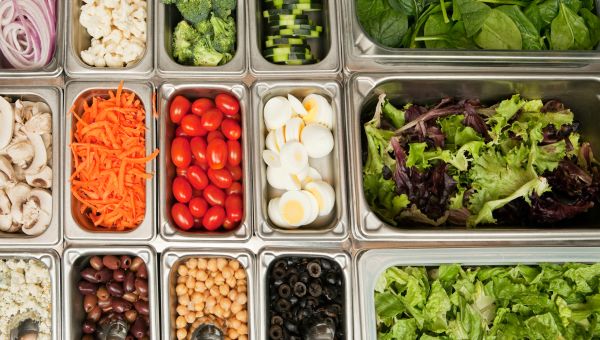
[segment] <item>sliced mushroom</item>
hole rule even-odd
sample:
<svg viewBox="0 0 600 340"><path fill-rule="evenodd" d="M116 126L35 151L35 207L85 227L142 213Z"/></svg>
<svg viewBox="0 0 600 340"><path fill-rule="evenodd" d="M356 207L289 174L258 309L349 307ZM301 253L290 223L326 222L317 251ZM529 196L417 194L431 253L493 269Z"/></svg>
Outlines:
<svg viewBox="0 0 600 340"><path fill-rule="evenodd" d="M48 166L44 166L40 172L36 174L32 175L26 174L25 177L28 184L33 187L40 188L50 188L52 184L52 169Z"/></svg>
<svg viewBox="0 0 600 340"><path fill-rule="evenodd" d="M19 183L11 188L7 189L6 193L12 204L11 209L11 214L13 219L13 223L23 224L23 205L28 198L31 191L30 187L24 183Z"/></svg>
<svg viewBox="0 0 600 340"><path fill-rule="evenodd" d="M42 134L51 133L52 129L52 119L50 113L40 113L42 114L35 115L30 119L26 122L23 128L27 133Z"/></svg>
<svg viewBox="0 0 600 340"><path fill-rule="evenodd" d="M13 167L15 182L21 182L25 181L25 170L19 166L15 165Z"/></svg>
<svg viewBox="0 0 600 340"><path fill-rule="evenodd" d="M45 146L42 138L40 135L36 134L27 133L27 137L28 137L34 149L34 156L29 167L25 169L25 174L33 174L38 173L47 162L47 155Z"/></svg>
<svg viewBox="0 0 600 340"><path fill-rule="evenodd" d="M13 221L11 213L11 204L9 199L4 191L0 189L0 231L6 232L12 227Z"/></svg>
<svg viewBox="0 0 600 340"><path fill-rule="evenodd" d="M13 182L11 182L6 174L2 172L0 172L0 190L7 188L13 185Z"/></svg>
<svg viewBox="0 0 600 340"><path fill-rule="evenodd" d="M0 97L0 149L5 148L10 142L13 136L14 120L13 110L11 104L7 101L4 98Z"/></svg>
<svg viewBox="0 0 600 340"><path fill-rule="evenodd" d="M4 173L8 179L11 182L15 180L15 171L14 173L13 167L10 161L7 157L3 156L0 155L0 172Z"/></svg>
<svg viewBox="0 0 600 340"><path fill-rule="evenodd" d="M32 144L27 140L22 140L15 143L11 143L6 150L7 155L9 156L14 164L24 168L31 162L34 156L34 150Z"/></svg>
<svg viewBox="0 0 600 340"><path fill-rule="evenodd" d="M43 189L32 189L28 198L23 205L23 222L22 231L28 235L38 235L45 231L51 221L52 197L48 191Z"/></svg>

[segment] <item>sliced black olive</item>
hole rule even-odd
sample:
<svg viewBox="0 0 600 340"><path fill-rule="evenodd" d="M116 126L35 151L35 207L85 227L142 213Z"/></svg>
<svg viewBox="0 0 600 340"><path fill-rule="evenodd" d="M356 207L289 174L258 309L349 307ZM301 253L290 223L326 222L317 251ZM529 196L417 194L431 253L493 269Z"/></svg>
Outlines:
<svg viewBox="0 0 600 340"><path fill-rule="evenodd" d="M281 312L288 311L289 311L291 307L291 303L288 300L284 299L278 299L276 303L276 309Z"/></svg>
<svg viewBox="0 0 600 340"><path fill-rule="evenodd" d="M299 278L298 274L290 274L288 277L288 283L290 286L294 286L299 280Z"/></svg>
<svg viewBox="0 0 600 340"><path fill-rule="evenodd" d="M338 293L338 291L336 287L327 285L329 286L327 286L325 287L323 293L328 300L333 300L337 297Z"/></svg>
<svg viewBox="0 0 600 340"><path fill-rule="evenodd" d="M273 265L273 268L284 268L284 270L287 266L287 261L284 259L280 259L276 261L275 261Z"/></svg>
<svg viewBox="0 0 600 340"><path fill-rule="evenodd" d="M316 278L320 277L322 272L320 263L316 261L313 261L307 264L307 270L310 276L314 278Z"/></svg>
<svg viewBox="0 0 600 340"><path fill-rule="evenodd" d="M278 268L274 268L272 272L272 277L275 281L282 280L283 280L286 274L286 272L284 268L276 267Z"/></svg>
<svg viewBox="0 0 600 340"><path fill-rule="evenodd" d="M311 309L311 310L316 308L318 305L318 300L314 297L309 297L307 298L306 299L306 308Z"/></svg>
<svg viewBox="0 0 600 340"><path fill-rule="evenodd" d="M320 260L322 269L325 271L328 271L332 269L332 265L330 261L324 258Z"/></svg>
<svg viewBox="0 0 600 340"><path fill-rule="evenodd" d="M329 284L334 285L338 282L338 279L336 273L332 272L329 272L325 274L325 279Z"/></svg>
<svg viewBox="0 0 600 340"><path fill-rule="evenodd" d="M274 325L283 325L283 321L284 322L282 317L278 315L275 315L271 317L271 324Z"/></svg>
<svg viewBox="0 0 600 340"><path fill-rule="evenodd" d="M283 311L281 314L284 320L289 320L293 319L293 314L289 310L287 311Z"/></svg>
<svg viewBox="0 0 600 340"><path fill-rule="evenodd" d="M297 304L299 299L297 299L299 298L295 296L291 296L289 299L290 303L293 305Z"/></svg>
<svg viewBox="0 0 600 340"><path fill-rule="evenodd" d="M288 268L286 272L286 276L297 275L298 273L298 269L294 267L289 267L291 268Z"/></svg>
<svg viewBox="0 0 600 340"><path fill-rule="evenodd" d="M299 275L299 281L304 283L307 284L310 278L308 274L309 273L304 272Z"/></svg>
<svg viewBox="0 0 600 340"><path fill-rule="evenodd" d="M282 298L289 298L292 292L292 291L289 285L287 284L281 284L278 289L278 295Z"/></svg>
<svg viewBox="0 0 600 340"><path fill-rule="evenodd" d="M282 339L283 339L283 335L284 336L282 327L279 325L271 325L271 326L269 330L269 334L270 338L275 340Z"/></svg>
<svg viewBox="0 0 600 340"><path fill-rule="evenodd" d="M326 309L325 314L329 316L330 317L335 318L341 315L342 313L342 306L338 304L333 304L326 307Z"/></svg>
<svg viewBox="0 0 600 340"><path fill-rule="evenodd" d="M307 292L306 285L302 282L297 282L294 286L293 290L295 295L298 297L302 297L306 295L306 290Z"/></svg>
<svg viewBox="0 0 600 340"><path fill-rule="evenodd" d="M308 289L309 294L314 297L319 297L322 293L322 287L320 283L316 282L311 282Z"/></svg>
<svg viewBox="0 0 600 340"><path fill-rule="evenodd" d="M286 328L288 332L292 333L296 333L298 332L298 328L296 324L286 320L284 323L284 327Z"/></svg>

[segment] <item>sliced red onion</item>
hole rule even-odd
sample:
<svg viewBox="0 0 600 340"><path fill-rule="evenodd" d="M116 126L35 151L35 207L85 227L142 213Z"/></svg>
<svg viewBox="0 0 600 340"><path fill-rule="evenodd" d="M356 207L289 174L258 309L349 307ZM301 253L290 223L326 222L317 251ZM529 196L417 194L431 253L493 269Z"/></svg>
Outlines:
<svg viewBox="0 0 600 340"><path fill-rule="evenodd" d="M11 1L0 1L0 52L4 58L13 67L17 69L34 69L43 67L51 61L54 53L56 41L56 0L13 0Z"/></svg>

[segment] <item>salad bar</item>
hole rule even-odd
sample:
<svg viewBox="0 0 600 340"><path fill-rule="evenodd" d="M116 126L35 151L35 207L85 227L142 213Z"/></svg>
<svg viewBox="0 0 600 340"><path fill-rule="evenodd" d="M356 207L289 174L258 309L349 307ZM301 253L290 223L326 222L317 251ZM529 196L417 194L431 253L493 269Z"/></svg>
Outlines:
<svg viewBox="0 0 600 340"><path fill-rule="evenodd" d="M596 158L600 141L600 2L591 0L459 0L438 2L393 0L0 0L0 313L0 340L267 339L277 340L412 339L599 339L600 225L600 164Z"/></svg>

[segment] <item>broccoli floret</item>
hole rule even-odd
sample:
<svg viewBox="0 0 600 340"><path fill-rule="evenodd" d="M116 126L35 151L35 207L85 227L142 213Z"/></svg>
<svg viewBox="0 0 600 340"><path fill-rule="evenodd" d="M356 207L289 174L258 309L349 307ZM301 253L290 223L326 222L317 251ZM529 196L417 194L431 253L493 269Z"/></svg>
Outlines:
<svg viewBox="0 0 600 340"><path fill-rule="evenodd" d="M223 53L229 53L234 51L236 39L236 27L235 22L233 18L229 17L225 20L215 16L210 19L214 32L213 45L216 50Z"/></svg>
<svg viewBox="0 0 600 340"><path fill-rule="evenodd" d="M193 52L194 58L194 65L199 66L218 66L224 58L224 55L220 53L213 48L211 43L208 38L203 37L198 40L194 46Z"/></svg>
<svg viewBox="0 0 600 340"><path fill-rule="evenodd" d="M162 0L161 2L166 5L173 4L175 4L177 0Z"/></svg>
<svg viewBox="0 0 600 340"><path fill-rule="evenodd" d="M196 24L195 27L199 34L204 37L208 37L211 39L213 38L214 32L212 24L210 20L203 20Z"/></svg>
<svg viewBox="0 0 600 340"><path fill-rule="evenodd" d="M225 18L231 15L232 11L236 9L237 4L237 0L213 0L213 13L221 18Z"/></svg>
<svg viewBox="0 0 600 340"><path fill-rule="evenodd" d="M176 0L176 5L182 16L192 24L196 24L201 21L208 19L210 15L212 8L212 0Z"/></svg>
<svg viewBox="0 0 600 340"><path fill-rule="evenodd" d="M173 56L177 62L184 64L191 64L193 61L193 45L195 44L199 37L198 33L189 23L182 19L175 28L173 35Z"/></svg>

